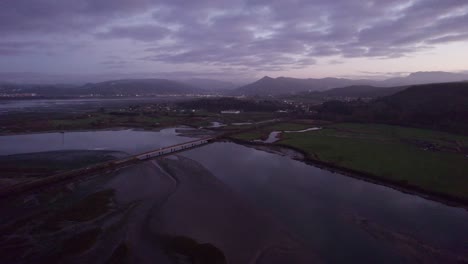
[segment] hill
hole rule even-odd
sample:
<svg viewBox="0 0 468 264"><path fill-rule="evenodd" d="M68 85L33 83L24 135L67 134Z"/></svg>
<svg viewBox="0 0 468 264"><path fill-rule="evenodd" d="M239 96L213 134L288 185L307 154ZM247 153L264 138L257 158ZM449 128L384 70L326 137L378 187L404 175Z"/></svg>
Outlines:
<svg viewBox="0 0 468 264"><path fill-rule="evenodd" d="M434 83L453 82L457 82L464 81L468 80L468 73L454 73L448 72L434 71L432 72L416 72L412 73L405 77L392 78L385 80L381 82L381 86L401 86L406 85L425 84Z"/></svg>
<svg viewBox="0 0 468 264"><path fill-rule="evenodd" d="M253 83L246 85L235 90L235 93L245 95L272 95L291 94L308 91L319 91L356 84L360 84L361 80L355 80L335 78L311 79L302 79L283 77L273 78L266 76L261 79Z"/></svg>
<svg viewBox="0 0 468 264"><path fill-rule="evenodd" d="M390 95L394 94L407 88L407 86L393 87L378 87L366 85L354 85L340 88L336 88L324 91L303 92L296 94L292 95L282 96L281 98L294 101L301 102L316 104L322 103L326 101L333 100L347 101L359 99L368 100Z"/></svg>
<svg viewBox="0 0 468 264"><path fill-rule="evenodd" d="M449 83L422 85L414 86L393 95L376 100L373 104L378 105L384 105L392 111L396 113L401 121L409 124L413 122L434 127L445 127L449 128L455 125L462 124L468 128L468 82L462 82L460 83Z"/></svg>
<svg viewBox="0 0 468 264"><path fill-rule="evenodd" d="M342 78L300 79L283 77L273 78L266 76L257 81L234 90L234 94L243 95L258 95L262 96L273 95L280 95L295 94L303 92L307 92L322 91L350 86L356 86L352 89L348 89L348 91L355 90L354 94L362 93L362 97L368 96L371 97L386 95L386 93L391 93L391 90L383 91L374 91L368 86L373 86L377 88L386 87L406 86L420 84L435 83L452 82L468 80L468 74L461 73L439 72L416 72L404 77L392 78L384 80L380 80L361 79L357 80ZM335 93L342 93L340 90Z"/></svg>
<svg viewBox="0 0 468 264"><path fill-rule="evenodd" d="M8 84L0 85L0 93L9 94L24 94L33 93L37 96L48 97L60 97L95 96L143 96L166 95L174 94L178 95L194 93L203 93L203 90L186 84L170 80L162 79L128 79L126 80L116 80L97 83L91 83L81 86L51 85L32 85Z"/></svg>
<svg viewBox="0 0 468 264"><path fill-rule="evenodd" d="M368 85L354 85L340 88L336 88L325 91L320 93L321 96L336 97L342 97L363 98L374 98L386 96L394 94L407 88L409 86L390 87L386 88L372 86Z"/></svg>
<svg viewBox="0 0 468 264"><path fill-rule="evenodd" d="M455 83L439 83L433 84L415 85L408 88L393 95L381 99L376 101L384 101L400 108L418 108L430 106L437 107L451 107L449 103L457 105L465 103L468 103L468 82L457 82Z"/></svg>
<svg viewBox="0 0 468 264"><path fill-rule="evenodd" d="M329 119L349 121L375 122L404 125L409 126L416 126L444 130L466 134L468 130L468 82L459 82L457 83L447 83L416 85L394 94L376 99L367 103L360 101L345 102L335 101L330 101L323 104L318 110L322 118Z"/></svg>

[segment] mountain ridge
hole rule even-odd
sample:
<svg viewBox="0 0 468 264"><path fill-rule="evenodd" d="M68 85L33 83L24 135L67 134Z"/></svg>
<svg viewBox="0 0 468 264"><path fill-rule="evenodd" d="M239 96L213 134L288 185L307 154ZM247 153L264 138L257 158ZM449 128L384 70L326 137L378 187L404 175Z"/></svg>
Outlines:
<svg viewBox="0 0 468 264"><path fill-rule="evenodd" d="M64 85L28 85L12 84L0 85L0 93L14 93L18 94L23 93L33 93L38 95L36 96L52 97L69 96L84 96L88 95L101 96L134 96L141 95L145 96L158 95L201 93L206 91L181 82L165 79L157 79L151 78L149 79L124 79L93 83L88 83L84 85L71 87Z"/></svg>
<svg viewBox="0 0 468 264"><path fill-rule="evenodd" d="M50 97L65 96L95 95L106 96L132 96L139 95L143 96L177 94L190 94L197 93L201 94L212 93L231 95L263 96L276 95L299 94L305 92L318 92L329 91L330 94L337 93L343 96L351 96L372 97L382 95L388 95L384 88L393 87L397 91L400 87L420 84L435 83L442 83L468 80L468 73L432 72L415 72L403 77L399 77L382 80L350 79L329 77L325 78L309 78L303 79L283 76L275 78L265 76L258 80L249 84L235 88L235 84L228 82L209 79L196 78L181 80L162 79L158 78L124 79L111 80L102 82L88 83L84 85L54 84L19 84L8 82L0 82L0 93L7 94L33 93L42 96ZM339 90L336 88L344 88Z"/></svg>
<svg viewBox="0 0 468 264"><path fill-rule="evenodd" d="M274 78L266 76L254 82L238 88L233 91L234 94L243 95L272 95L291 94L310 91L321 91L352 86L373 86L377 89L385 87L391 87L415 85L420 84L437 83L456 82L468 80L468 73L453 73L436 71L438 72L415 72L403 77L397 77L384 80L358 79L359 80L352 79L328 77L324 78L309 78L303 79L287 77L280 77Z"/></svg>

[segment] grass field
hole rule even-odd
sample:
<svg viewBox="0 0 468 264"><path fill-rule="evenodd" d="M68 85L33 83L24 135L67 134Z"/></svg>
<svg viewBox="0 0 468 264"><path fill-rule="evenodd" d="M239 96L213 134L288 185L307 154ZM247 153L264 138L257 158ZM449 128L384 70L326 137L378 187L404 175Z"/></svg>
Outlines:
<svg viewBox="0 0 468 264"><path fill-rule="evenodd" d="M300 149L307 153L309 158L319 160L330 164L371 174L389 180L423 188L428 191L437 192L468 199L468 159L465 155L468 147L468 137L427 130L386 125L341 123L328 126L321 130L302 133L283 133L280 141L276 143ZM260 131L254 131L243 134L235 135L239 139L251 140L259 138L270 131L287 130L295 130L290 128L290 124L277 124L279 125L264 128Z"/></svg>

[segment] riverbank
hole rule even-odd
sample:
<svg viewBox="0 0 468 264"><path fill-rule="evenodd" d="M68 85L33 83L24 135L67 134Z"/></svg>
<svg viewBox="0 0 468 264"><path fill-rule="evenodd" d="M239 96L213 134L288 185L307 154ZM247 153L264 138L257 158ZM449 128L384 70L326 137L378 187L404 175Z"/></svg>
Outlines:
<svg viewBox="0 0 468 264"><path fill-rule="evenodd" d="M283 133L277 142L270 144L259 142L252 142L253 138L268 135L268 131L279 131L277 126L268 127L256 132L232 136L227 139L237 143L246 145L276 148L280 147L292 149L302 154L306 163L353 177L389 187L454 206L468 208L468 194L466 188L468 184L463 176L468 174L466 159L462 153L446 153L450 150L456 151L452 142L443 142L441 134L434 132L442 143L439 143L439 151L417 149L422 143L418 141L410 140L415 132L420 138L422 134L428 142L433 134L425 134L418 130L402 128L397 128L397 132L405 134L406 140L404 147L395 141L381 135L363 135L362 127L357 127L360 139L352 138L352 125L339 125L340 138L330 132L332 128L328 127L321 131L313 131L302 133ZM383 129L395 133L391 128L377 126L376 130ZM376 143L369 148L370 142L366 142L370 136ZM364 166L365 162L372 163L373 171ZM387 158L397 163L404 162L403 164L385 163ZM382 170L389 170L393 173L382 173ZM390 148L382 148L381 144ZM443 174L444 178L436 177ZM365 130L370 128L364 125ZM410 142L413 146L407 146Z"/></svg>
<svg viewBox="0 0 468 264"><path fill-rule="evenodd" d="M306 248L299 239L289 233L286 228L268 214L248 204L209 171L196 161L180 156L149 161L121 169L102 177L89 177L73 184L72 188L58 186L26 197L33 202L28 204L23 198L0 204L4 213L9 211L9 219L0 220L0 252L11 263L21 260L28 262L66 262L73 261L85 263L94 262L105 263L116 258L117 253L125 263L144 262L179 263L180 259L189 259L196 263L284 263L287 259L297 263L318 263L318 257L310 248ZM40 247L43 240L54 246ZM247 236L253 229L256 233L255 237ZM17 243L12 242L13 237L21 241ZM26 211L19 214L18 207Z"/></svg>
<svg viewBox="0 0 468 264"><path fill-rule="evenodd" d="M158 131L162 129L186 124L190 125L186 116L154 117L155 116L122 116L105 113L92 113L88 114L72 115L66 117L58 115L52 115L44 116L43 114L29 115L25 117L21 115L17 117L13 116L7 118L3 117L1 121L2 125L0 128L0 135L9 135L37 133L60 132L75 132L88 131L111 130L134 129L139 129L151 131ZM19 118L23 121L18 122ZM194 122L197 120L189 120Z"/></svg>

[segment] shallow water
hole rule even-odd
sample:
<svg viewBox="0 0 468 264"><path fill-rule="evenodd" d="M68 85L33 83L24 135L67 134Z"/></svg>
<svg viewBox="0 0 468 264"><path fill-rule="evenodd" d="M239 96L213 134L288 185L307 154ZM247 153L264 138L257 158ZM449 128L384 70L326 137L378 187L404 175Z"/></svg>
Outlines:
<svg viewBox="0 0 468 264"><path fill-rule="evenodd" d="M313 128L302 129L304 130L290 131L283 131L286 133L302 133L310 131L322 130L321 129L320 127L311 127Z"/></svg>
<svg viewBox="0 0 468 264"><path fill-rule="evenodd" d="M250 125L254 123L249 122L242 122L240 123L231 123L231 125L237 126Z"/></svg>
<svg viewBox="0 0 468 264"><path fill-rule="evenodd" d="M189 141L187 138L178 136L174 127L168 129L164 129L159 132L131 130L97 131L70 132L60 133L44 133L17 135L0 136L0 155L5 155L34 152L61 150L115 150L125 152L129 154L135 154L156 149L161 147L173 145Z"/></svg>
<svg viewBox="0 0 468 264"><path fill-rule="evenodd" d="M349 259L361 263L395 263L420 261L427 262L428 251L420 248L441 250L448 254L466 255L466 240L468 233L468 212L464 209L456 208L408 194L383 186L359 180L308 165L290 158L260 151L232 143L215 143L200 149L192 150L184 155L198 161L224 182L253 204L277 217L296 235L305 241L311 248L316 249L327 262L338 263L349 263ZM418 257L407 257L413 254Z"/></svg>
<svg viewBox="0 0 468 264"><path fill-rule="evenodd" d="M220 122L211 122L211 125L207 127L210 128L219 128L227 125Z"/></svg>
<svg viewBox="0 0 468 264"><path fill-rule="evenodd" d="M263 140L256 140L256 141L264 143L273 143L279 140L279 137L282 132L280 131L273 131L272 133L271 131L267 139Z"/></svg>
<svg viewBox="0 0 468 264"><path fill-rule="evenodd" d="M267 139L263 140L255 140L256 142L269 143L273 143L278 141L279 140L282 133L301 133L305 132L312 131L320 130L322 128L316 127L311 127L313 128L308 128L303 130L291 131L273 131L269 134Z"/></svg>

